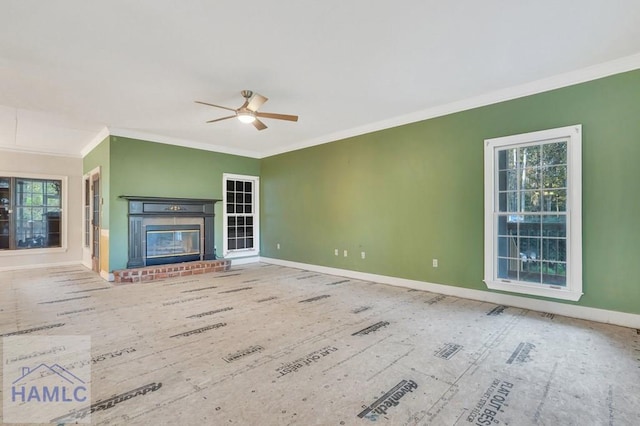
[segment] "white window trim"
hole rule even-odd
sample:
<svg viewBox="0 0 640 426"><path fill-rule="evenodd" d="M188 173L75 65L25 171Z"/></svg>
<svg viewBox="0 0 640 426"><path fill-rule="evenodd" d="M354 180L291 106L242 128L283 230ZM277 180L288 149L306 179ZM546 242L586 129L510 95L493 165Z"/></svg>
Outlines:
<svg viewBox="0 0 640 426"><path fill-rule="evenodd" d="M260 252L259 248L260 246L259 211L259 196L260 180L258 176L223 173L223 189L222 187L223 196L223 258L234 258L254 256L258 256ZM253 182L254 192L253 215L254 225L254 248L250 249L242 249L228 250L228 229L227 225L228 221L227 206L227 180L244 180Z"/></svg>
<svg viewBox="0 0 640 426"><path fill-rule="evenodd" d="M62 218L61 225L62 229L61 234L61 247L9 250L0 250L0 257L19 256L31 256L45 254L60 253L68 251L68 243L67 239L68 233L68 212L67 208L68 204L68 177L66 176L43 174L12 172L0 171L0 176L5 177L33 179L56 180L60 180L62 184L62 195L61 206Z"/></svg>
<svg viewBox="0 0 640 426"><path fill-rule="evenodd" d="M484 281L489 289L573 301L578 301L582 295L582 153L582 125L573 125L560 128L490 139L485 140L484 156L485 232L485 274ZM496 278L496 266L497 250L496 235L497 225L494 213L497 177L496 150L515 145L538 143L559 138L567 139L567 178L568 182L567 205L567 285L563 287L544 284L527 284L523 282L503 282Z"/></svg>

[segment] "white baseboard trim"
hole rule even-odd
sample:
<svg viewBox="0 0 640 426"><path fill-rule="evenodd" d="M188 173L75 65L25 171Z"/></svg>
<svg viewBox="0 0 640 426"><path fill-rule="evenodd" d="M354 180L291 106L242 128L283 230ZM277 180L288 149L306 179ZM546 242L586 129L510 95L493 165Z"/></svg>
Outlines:
<svg viewBox="0 0 640 426"><path fill-rule="evenodd" d="M232 266L236 265L240 265L254 263L260 262L261 258L258 256L251 256L253 257L237 258L228 259L231 260L231 264Z"/></svg>
<svg viewBox="0 0 640 426"><path fill-rule="evenodd" d="M20 265L5 267L0 267L0 272L5 271L17 270L34 269L49 268L53 267L74 266L79 265L84 266L81 261L69 261L65 262L42 264L36 264Z"/></svg>
<svg viewBox="0 0 640 426"><path fill-rule="evenodd" d="M316 272L396 286L437 293L452 296L526 309L587 320L618 325L631 328L640 329L640 315L589 307L580 306L499 293L464 288L413 280L361 272L315 265L270 258L261 257L260 261L266 263L308 270Z"/></svg>

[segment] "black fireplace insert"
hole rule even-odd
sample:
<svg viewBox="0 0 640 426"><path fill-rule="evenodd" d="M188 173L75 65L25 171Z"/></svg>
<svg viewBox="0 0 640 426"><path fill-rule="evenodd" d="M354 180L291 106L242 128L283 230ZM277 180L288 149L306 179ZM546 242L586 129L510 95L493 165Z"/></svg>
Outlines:
<svg viewBox="0 0 640 426"><path fill-rule="evenodd" d="M131 196L119 196L128 201L129 238L127 268L139 267L199 260L216 260L214 233L214 204L221 200Z"/></svg>

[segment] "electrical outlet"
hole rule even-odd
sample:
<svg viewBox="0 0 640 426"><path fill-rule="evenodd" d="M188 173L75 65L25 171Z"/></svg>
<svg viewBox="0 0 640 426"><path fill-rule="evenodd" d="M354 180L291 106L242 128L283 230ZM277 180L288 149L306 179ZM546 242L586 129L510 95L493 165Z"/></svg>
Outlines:
<svg viewBox="0 0 640 426"><path fill-rule="evenodd" d="M345 249L343 253L344 257L347 257L348 255L347 249L346 251Z"/></svg>
<svg viewBox="0 0 640 426"><path fill-rule="evenodd" d="M361 258L364 259L366 258L366 254L363 250L361 253Z"/></svg>
<svg viewBox="0 0 640 426"><path fill-rule="evenodd" d="M334 251L335 256L339 256L339 250L336 248Z"/></svg>
<svg viewBox="0 0 640 426"><path fill-rule="evenodd" d="M435 268L439 267L438 266L438 259L432 259L432 266Z"/></svg>
<svg viewBox="0 0 640 426"><path fill-rule="evenodd" d="M280 250L280 243L277 243L277 250Z"/></svg>

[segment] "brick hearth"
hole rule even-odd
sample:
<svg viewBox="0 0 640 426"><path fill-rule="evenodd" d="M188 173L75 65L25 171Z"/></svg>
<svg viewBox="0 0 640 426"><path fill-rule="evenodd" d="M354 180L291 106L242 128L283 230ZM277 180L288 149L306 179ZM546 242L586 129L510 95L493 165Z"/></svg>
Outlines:
<svg viewBox="0 0 640 426"><path fill-rule="evenodd" d="M218 259L220 260L201 261L187 262L175 264L160 265L137 268L119 270L113 271L115 283L137 283L172 277L187 276L215 272L220 272L229 270L231 264L231 260Z"/></svg>

